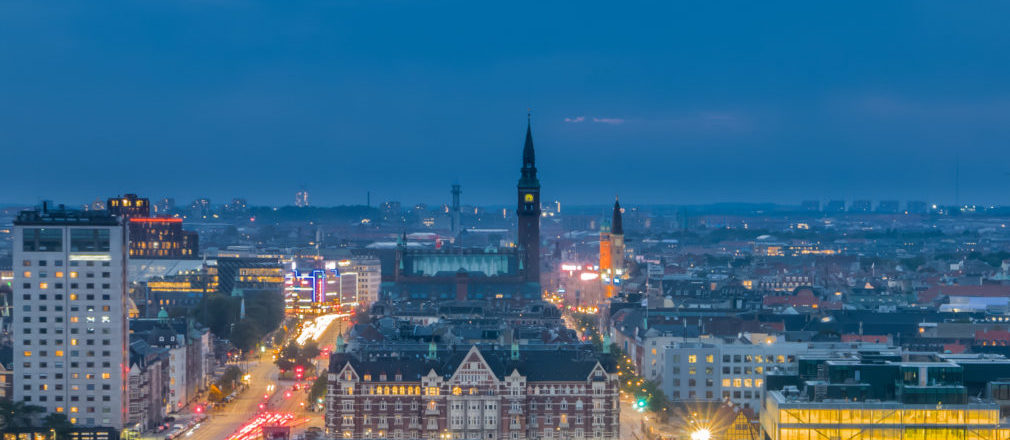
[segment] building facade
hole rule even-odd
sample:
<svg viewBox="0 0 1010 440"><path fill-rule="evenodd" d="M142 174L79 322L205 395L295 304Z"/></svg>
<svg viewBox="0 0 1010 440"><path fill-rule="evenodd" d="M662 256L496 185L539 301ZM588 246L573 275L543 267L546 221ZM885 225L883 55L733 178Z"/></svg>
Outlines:
<svg viewBox="0 0 1010 440"><path fill-rule="evenodd" d="M804 355L841 357L854 354L861 350L886 350L888 346L881 344L855 343L824 343L786 342L769 335L747 334L742 338L727 341L717 338L672 343L662 351L664 359L661 364L659 380L663 391L675 402L708 402L729 401L736 405L758 411L764 398L766 376L770 373L797 373L799 358ZM646 371L653 370L647 366Z"/></svg>
<svg viewBox="0 0 1010 440"><path fill-rule="evenodd" d="M128 369L127 294L127 232L120 219L105 212L84 212L62 209L51 210L44 204L41 210L23 211L14 222L14 258L15 264L14 299L19 315L14 324L15 399L43 407L49 413L64 413L76 425L122 428L127 419L128 385L125 373Z"/></svg>
<svg viewBox="0 0 1010 440"><path fill-rule="evenodd" d="M952 404L935 403L931 404L907 404L899 402L863 401L812 401L799 398L795 393L771 391L766 398L765 405L760 417L764 438L771 440L801 440L834 439L869 440L940 439L1005 439L1010 437L1010 427L1000 424L999 407L991 402Z"/></svg>
<svg viewBox="0 0 1010 440"><path fill-rule="evenodd" d="M467 351L430 349L428 353L399 353L397 357L356 356L336 352L331 360L326 412L326 430L336 438L455 439L617 439L619 435L619 380L610 361L596 359L579 350L520 351L514 344L511 350L472 347Z"/></svg>
<svg viewBox="0 0 1010 440"><path fill-rule="evenodd" d="M182 228L183 219L170 217L133 217L128 220L130 235L130 258L155 259L159 258L172 259L182 259L197 258L199 254L199 245L198 234L193 231L187 231Z"/></svg>

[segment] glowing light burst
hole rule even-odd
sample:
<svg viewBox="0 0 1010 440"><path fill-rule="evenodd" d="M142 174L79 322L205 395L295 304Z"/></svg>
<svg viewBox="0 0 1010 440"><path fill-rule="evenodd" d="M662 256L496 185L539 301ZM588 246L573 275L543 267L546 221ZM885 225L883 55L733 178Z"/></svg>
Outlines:
<svg viewBox="0 0 1010 440"><path fill-rule="evenodd" d="M316 340L320 338L331 324L337 319L349 316L349 314L329 314L320 316L311 321L306 322L302 327L301 331L296 339L297 345L302 345L311 340Z"/></svg>
<svg viewBox="0 0 1010 440"><path fill-rule="evenodd" d="M690 436L691 440L710 440L711 436L711 432L707 429L703 428L692 432Z"/></svg>

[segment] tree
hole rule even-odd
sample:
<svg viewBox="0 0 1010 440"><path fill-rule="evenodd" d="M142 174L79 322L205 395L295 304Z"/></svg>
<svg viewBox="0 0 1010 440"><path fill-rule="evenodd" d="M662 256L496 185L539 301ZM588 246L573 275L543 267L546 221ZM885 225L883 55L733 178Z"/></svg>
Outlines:
<svg viewBox="0 0 1010 440"><path fill-rule="evenodd" d="M221 377L217 383L221 392L225 394L230 394L234 389L237 382L241 379L242 373L241 369L233 365L225 369Z"/></svg>
<svg viewBox="0 0 1010 440"><path fill-rule="evenodd" d="M282 348L275 361L275 364L283 371L292 369L295 365L298 359L301 350L295 342L290 342Z"/></svg>
<svg viewBox="0 0 1010 440"><path fill-rule="evenodd" d="M320 350L316 341L312 340L307 342L301 349L299 355L299 363L303 364L308 363L312 359L320 355Z"/></svg>
<svg viewBox="0 0 1010 440"><path fill-rule="evenodd" d="M224 397L223 393L217 386L212 384L209 388L208 395L208 400L212 402L220 402Z"/></svg>
<svg viewBox="0 0 1010 440"><path fill-rule="evenodd" d="M229 296L218 294L209 294L204 296L200 309L199 317L199 321L208 327L212 333L219 337L226 338L230 335L231 329L231 325L236 321L238 314L238 305L236 299Z"/></svg>
<svg viewBox="0 0 1010 440"><path fill-rule="evenodd" d="M263 334L259 326L255 320L249 318L245 318L236 323L231 331L230 340L238 349L245 351L249 351L255 348Z"/></svg>
<svg viewBox="0 0 1010 440"><path fill-rule="evenodd" d="M56 440L62 440L66 439L68 435L73 428L73 425L65 414L59 413L51 413L42 419L42 426L45 428L50 430L55 433Z"/></svg>
<svg viewBox="0 0 1010 440"><path fill-rule="evenodd" d="M4 400L0 402L0 427L7 429L32 427L34 416L45 411L43 407L27 404L22 401L15 402L13 401Z"/></svg>
<svg viewBox="0 0 1010 440"><path fill-rule="evenodd" d="M327 375L320 374L314 382L309 391L307 399L308 408L311 408L319 403L318 399L325 397L327 389Z"/></svg>

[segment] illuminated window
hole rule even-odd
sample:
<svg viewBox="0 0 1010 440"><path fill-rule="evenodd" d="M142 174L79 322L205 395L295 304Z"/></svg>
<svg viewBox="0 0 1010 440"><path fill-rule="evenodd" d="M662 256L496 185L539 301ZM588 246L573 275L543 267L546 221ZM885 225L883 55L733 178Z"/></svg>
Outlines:
<svg viewBox="0 0 1010 440"><path fill-rule="evenodd" d="M32 352L30 351L24 351L23 353L24 357L30 357L32 356Z"/></svg>
<svg viewBox="0 0 1010 440"><path fill-rule="evenodd" d="M69 295L69 299L72 300L76 300L78 299L78 295L76 293L72 293Z"/></svg>
<svg viewBox="0 0 1010 440"><path fill-rule="evenodd" d="M77 413L79 408L71 406L70 411L72 413Z"/></svg>
<svg viewBox="0 0 1010 440"><path fill-rule="evenodd" d="M23 275L25 279L26 278L31 278L32 274L31 271L24 271Z"/></svg>
<svg viewBox="0 0 1010 440"><path fill-rule="evenodd" d="M55 351L55 356L58 357L62 357L64 356L64 352L62 350L59 350Z"/></svg>
<svg viewBox="0 0 1010 440"><path fill-rule="evenodd" d="M754 382L755 387L759 388L763 386L763 379L755 379Z"/></svg>
<svg viewBox="0 0 1010 440"><path fill-rule="evenodd" d="M697 362L697 356L695 355L689 355L688 358L688 363L689 363L693 364Z"/></svg>
<svg viewBox="0 0 1010 440"><path fill-rule="evenodd" d="M110 379L111 376L110 373L102 373L102 379Z"/></svg>
<svg viewBox="0 0 1010 440"><path fill-rule="evenodd" d="M726 378L722 379L722 386L725 387L730 387L731 385L731 381L729 378Z"/></svg>
<svg viewBox="0 0 1010 440"><path fill-rule="evenodd" d="M62 407L57 407L56 410L57 413L62 413L64 410L64 408Z"/></svg>
<svg viewBox="0 0 1010 440"><path fill-rule="evenodd" d="M371 375L369 374L365 374L363 377L364 381L371 381L372 379Z"/></svg>
<svg viewBox="0 0 1010 440"><path fill-rule="evenodd" d="M64 276L64 272L60 271L59 271L55 273L55 277L58 278L63 278Z"/></svg>
<svg viewBox="0 0 1010 440"><path fill-rule="evenodd" d="M79 318L75 316L70 317L70 323L75 323L79 322Z"/></svg>
<svg viewBox="0 0 1010 440"><path fill-rule="evenodd" d="M738 388L741 387L742 383L742 380L739 378L734 378L733 381L733 386Z"/></svg>
<svg viewBox="0 0 1010 440"><path fill-rule="evenodd" d="M39 288L42 289L47 289L48 287L48 283L46 282L43 282L39 283Z"/></svg>
<svg viewBox="0 0 1010 440"><path fill-rule="evenodd" d="M457 386L453 388L452 393L454 395L458 396L462 394L462 390L461 387Z"/></svg>
<svg viewBox="0 0 1010 440"><path fill-rule="evenodd" d="M748 378L747 378L743 380L743 383L744 387L750 388L753 387L752 379Z"/></svg>
<svg viewBox="0 0 1010 440"><path fill-rule="evenodd" d="M74 271L72 271L68 274L70 274L70 278L77 278L78 276L78 272Z"/></svg>
<svg viewBox="0 0 1010 440"><path fill-rule="evenodd" d="M706 356L706 363L714 363L714 355L710 354Z"/></svg>

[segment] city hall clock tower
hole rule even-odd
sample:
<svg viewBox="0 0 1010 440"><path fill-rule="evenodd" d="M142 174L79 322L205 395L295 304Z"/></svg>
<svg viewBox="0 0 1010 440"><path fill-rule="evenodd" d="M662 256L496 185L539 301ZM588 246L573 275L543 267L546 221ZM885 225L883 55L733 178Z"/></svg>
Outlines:
<svg viewBox="0 0 1010 440"><path fill-rule="evenodd" d="M522 160L521 176L518 182L517 189L518 200L517 207L518 226L517 235L517 241L527 281L539 283L540 257L540 219L541 215L540 194L540 185L535 164L535 156L529 115Z"/></svg>

